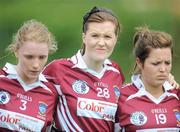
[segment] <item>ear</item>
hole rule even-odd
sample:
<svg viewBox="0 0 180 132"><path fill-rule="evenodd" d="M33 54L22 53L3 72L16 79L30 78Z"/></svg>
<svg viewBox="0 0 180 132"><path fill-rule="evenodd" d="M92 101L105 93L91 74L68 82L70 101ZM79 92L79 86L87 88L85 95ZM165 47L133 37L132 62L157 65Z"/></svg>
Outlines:
<svg viewBox="0 0 180 132"><path fill-rule="evenodd" d="M85 43L85 33L82 33L82 38L84 45Z"/></svg>
<svg viewBox="0 0 180 132"><path fill-rule="evenodd" d="M15 57L18 58L18 52L17 49L14 53Z"/></svg>
<svg viewBox="0 0 180 132"><path fill-rule="evenodd" d="M143 65L140 59L137 57L136 60L137 67L141 70L142 70L143 66Z"/></svg>

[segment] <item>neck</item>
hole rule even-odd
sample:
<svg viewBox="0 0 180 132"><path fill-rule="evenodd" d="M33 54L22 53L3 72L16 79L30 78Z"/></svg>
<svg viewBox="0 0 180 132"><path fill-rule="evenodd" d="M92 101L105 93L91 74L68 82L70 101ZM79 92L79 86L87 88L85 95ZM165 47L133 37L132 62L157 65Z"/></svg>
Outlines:
<svg viewBox="0 0 180 132"><path fill-rule="evenodd" d="M16 66L16 71L18 75L23 81L25 84L31 84L36 82L38 80L36 79L31 79L31 80L26 76L24 75L22 71L17 67L19 66Z"/></svg>
<svg viewBox="0 0 180 132"><path fill-rule="evenodd" d="M145 87L146 91L147 91L154 97L158 99L164 92L163 86L162 85L156 86L150 85L147 83L145 83L147 82L143 80L143 79L142 77L142 81Z"/></svg>
<svg viewBox="0 0 180 132"><path fill-rule="evenodd" d="M103 67L103 62L99 61L101 62L95 61L94 61L90 59L84 55L83 58L83 59L85 62L88 68L89 68L97 72L98 73L100 73L102 71Z"/></svg>

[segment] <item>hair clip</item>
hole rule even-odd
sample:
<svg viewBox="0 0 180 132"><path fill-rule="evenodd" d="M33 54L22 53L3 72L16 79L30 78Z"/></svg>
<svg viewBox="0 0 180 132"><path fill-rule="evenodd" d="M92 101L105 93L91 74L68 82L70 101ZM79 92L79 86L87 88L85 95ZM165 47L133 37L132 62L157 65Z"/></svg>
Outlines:
<svg viewBox="0 0 180 132"><path fill-rule="evenodd" d="M85 24L89 17L93 14L97 12L101 12L102 10L95 6L96 7L94 7L88 12L84 15L83 20L83 26Z"/></svg>
<svg viewBox="0 0 180 132"><path fill-rule="evenodd" d="M83 16L83 32L84 30L84 26L87 21L92 14L99 12L105 12L115 17L117 17L113 15L112 11L106 9L100 8L99 8L95 6L96 7L94 7L88 12Z"/></svg>

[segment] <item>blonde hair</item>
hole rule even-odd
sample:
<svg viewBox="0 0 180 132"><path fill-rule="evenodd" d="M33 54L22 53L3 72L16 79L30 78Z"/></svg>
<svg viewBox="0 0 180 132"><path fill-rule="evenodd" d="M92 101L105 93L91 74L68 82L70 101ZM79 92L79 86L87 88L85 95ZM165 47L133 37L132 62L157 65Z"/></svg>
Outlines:
<svg viewBox="0 0 180 132"><path fill-rule="evenodd" d="M47 43L49 50L49 52L50 54L55 52L57 49L57 42L56 42L54 37L51 32L49 32L48 28L43 24L42 23L32 19L25 22L20 28L14 36L13 39L12 43L8 46L7 50L11 52L15 52L27 41L32 41L40 43Z"/></svg>

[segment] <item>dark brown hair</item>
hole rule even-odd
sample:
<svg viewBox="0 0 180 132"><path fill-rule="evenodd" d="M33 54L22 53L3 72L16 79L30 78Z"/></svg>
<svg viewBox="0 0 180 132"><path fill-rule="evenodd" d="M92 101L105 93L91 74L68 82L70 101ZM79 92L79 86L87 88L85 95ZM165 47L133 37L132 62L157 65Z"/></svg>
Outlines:
<svg viewBox="0 0 180 132"><path fill-rule="evenodd" d="M112 11L104 8L93 7L90 11L85 14L83 18L83 33L87 33L86 32L88 29L88 24L92 22L102 23L108 21L109 21L115 24L116 28L115 33L118 38L118 35L120 31L120 25L118 21L118 18L114 15ZM83 44L81 53L84 54L85 50L85 46L84 48L85 45Z"/></svg>
<svg viewBox="0 0 180 132"><path fill-rule="evenodd" d="M151 50L151 49L164 48L170 48L171 50L172 55L173 53L173 44L171 35L170 35L167 33L159 31L155 31L151 30L146 26L144 27L140 27L135 29L137 30L134 36L133 42L134 46L133 52L136 58L139 58L142 64L144 64L144 62L149 55ZM139 72L139 69L137 69L137 65L135 65L134 70L134 71Z"/></svg>

